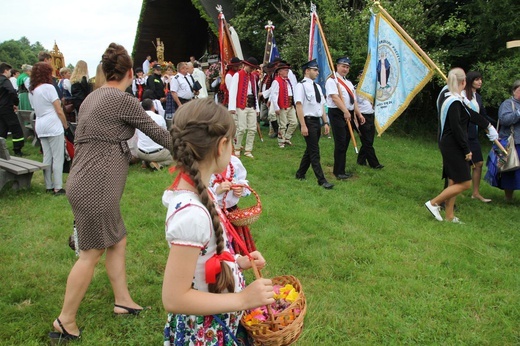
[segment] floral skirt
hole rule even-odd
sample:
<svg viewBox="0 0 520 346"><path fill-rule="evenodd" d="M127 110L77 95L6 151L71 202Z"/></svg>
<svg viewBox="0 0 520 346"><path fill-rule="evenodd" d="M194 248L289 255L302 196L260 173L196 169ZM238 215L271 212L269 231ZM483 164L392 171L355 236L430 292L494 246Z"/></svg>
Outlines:
<svg viewBox="0 0 520 346"><path fill-rule="evenodd" d="M216 315L226 327L223 326L213 315L205 316L200 316L176 314L169 314L167 322L164 331L164 346L208 346L212 345L225 346L232 346L236 345L235 338L240 346L244 346L253 345L247 334L240 324L240 319L243 313L226 313ZM233 332L233 336L229 335Z"/></svg>

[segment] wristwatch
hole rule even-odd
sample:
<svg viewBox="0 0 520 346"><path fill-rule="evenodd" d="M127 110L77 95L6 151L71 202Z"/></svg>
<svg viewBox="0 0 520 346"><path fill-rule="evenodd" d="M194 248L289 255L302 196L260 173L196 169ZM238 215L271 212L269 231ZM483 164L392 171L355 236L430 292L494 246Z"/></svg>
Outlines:
<svg viewBox="0 0 520 346"><path fill-rule="evenodd" d="M322 126L329 125L329 126L331 125L327 122L324 122Z"/></svg>

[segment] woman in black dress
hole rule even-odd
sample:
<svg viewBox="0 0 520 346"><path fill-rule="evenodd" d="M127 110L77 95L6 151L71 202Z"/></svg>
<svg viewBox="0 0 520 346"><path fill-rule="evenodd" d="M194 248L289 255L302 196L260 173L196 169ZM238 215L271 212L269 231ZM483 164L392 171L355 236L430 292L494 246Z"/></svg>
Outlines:
<svg viewBox="0 0 520 346"><path fill-rule="evenodd" d="M454 214L454 207L456 196L471 187L471 180L470 165L472 158L472 153L470 149L468 138L468 126L470 119L470 111L464 106L461 91L466 87L466 76L464 72L461 68L453 68L448 75L448 85L442 89L437 101L437 106L440 123L439 131L440 135L439 145L443 160L443 178L448 178L448 185L439 195L425 203L426 207L438 221L444 220L440 214L440 204L445 202L446 220L450 222L460 223L460 221ZM477 114L473 113L475 116L474 122L484 121L481 126L486 127L490 124Z"/></svg>

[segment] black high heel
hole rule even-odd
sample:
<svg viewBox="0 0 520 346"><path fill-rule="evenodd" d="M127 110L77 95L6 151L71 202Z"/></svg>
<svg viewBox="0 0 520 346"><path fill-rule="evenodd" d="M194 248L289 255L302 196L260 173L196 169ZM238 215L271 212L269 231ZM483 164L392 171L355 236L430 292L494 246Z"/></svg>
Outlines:
<svg viewBox="0 0 520 346"><path fill-rule="evenodd" d="M51 339L51 343L54 345L60 345L62 341L65 343L69 341L75 341L80 339L81 337L81 331L80 329L79 335L75 335L71 334L63 327L62 323L58 317L56 320L58 323L62 331L61 333L56 331L52 332L49 333L49 338Z"/></svg>
<svg viewBox="0 0 520 346"><path fill-rule="evenodd" d="M116 304L114 304L114 307L120 308L129 311L126 313L118 313L114 312L114 315L119 316L131 315L138 316L143 310L143 308L139 309L136 309L120 305Z"/></svg>

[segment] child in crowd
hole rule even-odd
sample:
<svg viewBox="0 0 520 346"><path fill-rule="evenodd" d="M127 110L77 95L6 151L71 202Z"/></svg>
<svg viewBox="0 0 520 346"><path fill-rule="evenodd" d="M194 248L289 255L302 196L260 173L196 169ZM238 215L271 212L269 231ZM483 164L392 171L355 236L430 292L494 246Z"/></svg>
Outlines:
<svg viewBox="0 0 520 346"><path fill-rule="evenodd" d="M165 271L162 293L163 306L169 312L168 321L164 331L164 345L230 345L239 344L236 337L243 310L274 303L272 280L260 278L246 287L241 270L252 268L250 258L238 255L233 256L229 241L229 222L219 207L213 194L208 187L212 174L223 172L230 162L235 125L233 119L225 108L208 99L197 99L186 104L177 111L171 131L174 142L172 155L177 163L175 169L179 173L172 185L163 195L163 204L168 207L166 222L166 236L170 249ZM259 252L255 251L251 255L257 268L263 268L266 262Z"/></svg>
<svg viewBox="0 0 520 346"><path fill-rule="evenodd" d="M246 179L247 172L240 159L232 154L230 162L223 172L212 176L210 183L210 187L215 194L220 208L225 207L228 212L236 210L240 197L251 195L250 189L235 185L248 185L248 181ZM235 230L245 244L248 251L250 253L257 250L248 226L238 227L240 226L235 226ZM238 246L237 241L233 238L232 245L236 254L246 255L242 249Z"/></svg>

